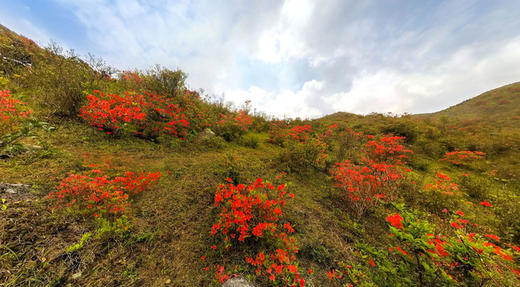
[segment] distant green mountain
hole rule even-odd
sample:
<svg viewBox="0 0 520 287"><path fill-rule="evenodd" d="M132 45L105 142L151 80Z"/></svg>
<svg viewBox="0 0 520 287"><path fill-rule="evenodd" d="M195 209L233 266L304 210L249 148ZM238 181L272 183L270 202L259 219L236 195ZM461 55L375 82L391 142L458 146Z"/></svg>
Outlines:
<svg viewBox="0 0 520 287"><path fill-rule="evenodd" d="M518 82L491 90L446 109L435 113L418 115L426 118L430 117L437 118L446 117L463 121L471 121L485 123L492 125L500 125L503 127L511 127L513 128L520 127L520 82Z"/></svg>

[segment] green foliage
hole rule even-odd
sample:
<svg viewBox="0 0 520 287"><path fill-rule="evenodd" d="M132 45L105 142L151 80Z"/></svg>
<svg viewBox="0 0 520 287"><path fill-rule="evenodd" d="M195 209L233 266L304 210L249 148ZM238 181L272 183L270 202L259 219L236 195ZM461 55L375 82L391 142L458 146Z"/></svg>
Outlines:
<svg viewBox="0 0 520 287"><path fill-rule="evenodd" d="M248 147L255 149L259 146L261 140L261 136L259 134L255 133L250 133L243 135L239 140L239 144Z"/></svg>
<svg viewBox="0 0 520 287"><path fill-rule="evenodd" d="M89 239L92 235L92 233L88 232L84 234L83 233L82 237L79 242L72 245L66 248L66 252L68 253L72 253L79 250L83 248L84 245Z"/></svg>
<svg viewBox="0 0 520 287"><path fill-rule="evenodd" d="M55 130L54 126L50 126L45 122L41 122L35 119L29 119L25 120L22 127L12 132L0 135L0 152L4 154L9 156L13 156L21 153L28 150L29 146L23 143L23 140L28 138L37 139L38 137L35 131L38 129L42 129L49 132Z"/></svg>
<svg viewBox="0 0 520 287"><path fill-rule="evenodd" d="M46 54L33 65L31 73L27 74L24 80L24 86L34 91L37 103L44 108L47 114L62 117L75 117L78 113L81 106L85 98L83 91L86 89L91 89L95 78L91 68L76 54L72 50L64 52L62 48L54 43L53 43L45 50Z"/></svg>
<svg viewBox="0 0 520 287"><path fill-rule="evenodd" d="M123 74L121 85L122 90L132 90L138 92L146 92L144 91L154 92L161 95L169 97L173 97L177 96L179 92L183 92L186 89L185 82L187 75L180 70L173 71L159 65L156 65L151 69L143 71L139 71ZM136 81L134 75L140 80Z"/></svg>
<svg viewBox="0 0 520 287"><path fill-rule="evenodd" d="M292 172L305 174L314 169L319 169L324 168L324 163L320 161L323 151L321 146L317 145L312 141L308 141L304 143L299 142L295 141L290 141L286 143L286 148L280 152L278 159L281 165L286 165L288 169Z"/></svg>
<svg viewBox="0 0 520 287"><path fill-rule="evenodd" d="M123 215L114 220L110 220L100 217L96 221L97 227L95 231L95 238L104 241L110 239L125 238L130 234L129 231L132 226L132 221L125 215Z"/></svg>

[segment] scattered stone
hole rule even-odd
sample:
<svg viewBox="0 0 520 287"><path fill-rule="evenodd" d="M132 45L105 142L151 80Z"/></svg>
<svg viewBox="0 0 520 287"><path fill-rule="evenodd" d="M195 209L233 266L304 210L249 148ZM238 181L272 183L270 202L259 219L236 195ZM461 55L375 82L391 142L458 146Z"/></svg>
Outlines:
<svg viewBox="0 0 520 287"><path fill-rule="evenodd" d="M12 194L25 193L29 192L31 188L31 185L23 184L17 183L19 184L1 183L0 184L0 193L7 193Z"/></svg>
<svg viewBox="0 0 520 287"><path fill-rule="evenodd" d="M74 279L74 280L80 277L81 277L82 273L81 271L79 272L78 272L72 275L72 279Z"/></svg>
<svg viewBox="0 0 520 287"><path fill-rule="evenodd" d="M224 287L255 287L249 283L246 279L238 277L236 277L228 280L221 286Z"/></svg>
<svg viewBox="0 0 520 287"><path fill-rule="evenodd" d="M171 279L167 279L165 282L166 285L167 283L167 285L171 283Z"/></svg>

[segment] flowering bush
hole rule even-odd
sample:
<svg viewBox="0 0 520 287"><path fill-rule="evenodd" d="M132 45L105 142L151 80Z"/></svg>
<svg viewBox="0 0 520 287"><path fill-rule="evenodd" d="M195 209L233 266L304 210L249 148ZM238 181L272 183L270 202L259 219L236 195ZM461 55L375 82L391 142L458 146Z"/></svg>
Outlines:
<svg viewBox="0 0 520 287"><path fill-rule="evenodd" d="M412 154L413 152L405 147L402 143L406 137L402 137L390 135L385 135L378 139L374 139L374 137L368 134L367 138L371 140L366 143L365 150L367 154L368 158L377 162L392 163L398 165L406 164L407 154Z"/></svg>
<svg viewBox="0 0 520 287"><path fill-rule="evenodd" d="M57 191L49 192L49 198L56 200L58 207L67 206L82 211L89 211L96 217L103 214L114 215L123 213L130 205L129 197L142 192L161 177L161 172L151 173L139 173L127 172L122 176L111 177L107 175L100 169L92 169L88 171L80 173L71 173L58 184ZM96 168L96 165L91 165L91 168Z"/></svg>
<svg viewBox="0 0 520 287"><path fill-rule="evenodd" d="M499 246L500 238L493 234L486 234L482 236L474 232L467 232L465 226L471 226L470 221L464 218L465 214L457 210L450 221L450 226L454 229L446 234L436 234L434 226L427 221L418 219L413 213L404 211L402 206L398 206L399 212L386 218L390 225L390 231L398 244L388 248L391 253L402 259L399 263L404 270L410 270L410 274L417 274L416 282L422 285L429 285L440 280L448 284L458 285L464 282L481 283L492 280L499 285L509 286L518 279L514 277L520 275L518 268L513 261L512 253L520 250L518 246L513 246L512 250L507 250ZM502 273L498 278L497 273Z"/></svg>
<svg viewBox="0 0 520 287"><path fill-rule="evenodd" d="M483 158L485 154L485 153L478 151L455 151L451 152L447 152L444 157L439 161L447 161L455 165L469 164L470 163Z"/></svg>
<svg viewBox="0 0 520 287"><path fill-rule="evenodd" d="M290 169L297 172L307 172L311 166L317 169L324 169L326 165L326 160L328 156L328 146L326 139L332 132L336 125L331 126L322 134L311 134L311 127L307 125L295 126L287 132L285 144L286 148L280 155L280 161L287 164Z"/></svg>
<svg viewBox="0 0 520 287"><path fill-rule="evenodd" d="M225 114L221 114L221 119L216 122L216 133L221 136L227 141L231 141L237 139L241 136L250 128L252 124L252 120L250 116L244 111L240 111L236 113Z"/></svg>
<svg viewBox="0 0 520 287"><path fill-rule="evenodd" d="M289 222L281 223L282 211L286 203L286 196L293 198L293 194L287 192L287 187L283 184L276 186L259 178L252 185L232 184L232 180L228 178L228 183L219 185L215 195L215 205L220 211L216 222L211 229L211 236L219 238L220 246L213 245L212 249L220 248L228 250L235 245L243 245L258 241L269 242L274 242L274 244L262 245L264 249L258 252L254 251L253 256L247 256L244 260L255 268L255 273L259 276L263 276L275 284L296 285L303 286L305 281L299 273L295 255L299 250L292 234L294 230ZM222 282L229 278L229 274L224 273L224 268L219 265L215 275L218 280Z"/></svg>
<svg viewBox="0 0 520 287"><path fill-rule="evenodd" d="M268 140L270 143L278 145L283 146L288 135L289 125L287 122L279 120L274 120L276 121L271 121L269 124L269 131L268 129L269 136Z"/></svg>
<svg viewBox="0 0 520 287"><path fill-rule="evenodd" d="M20 142L25 139L32 138L37 138L33 132L34 128L44 128L49 131L53 129L53 127L48 127L47 123L41 122L31 117L32 110L28 109L26 103L12 97L9 91L5 90L0 90L0 152L4 153L8 155L13 155L21 152L27 150L26 146Z"/></svg>
<svg viewBox="0 0 520 287"><path fill-rule="evenodd" d="M288 137L296 141L301 143L305 143L309 138L309 134L311 131L311 127L308 125L304 125L302 126L295 126L289 130L288 134Z"/></svg>
<svg viewBox="0 0 520 287"><path fill-rule="evenodd" d="M336 163L330 171L335 187L341 190L349 208L359 217L366 213L369 209L380 201L384 201L388 202L395 199L400 185L404 175L400 169L394 165L374 162L370 160L365 160L358 164L354 164L347 160L343 162Z"/></svg>
<svg viewBox="0 0 520 287"><path fill-rule="evenodd" d="M13 98L8 90L0 90L0 135L1 135L15 131L23 120L28 118L32 113L32 111L28 109L25 103L15 98Z"/></svg>
<svg viewBox="0 0 520 287"><path fill-rule="evenodd" d="M172 103L169 99L159 95L146 92L142 94L126 93L125 97L115 94L105 94L95 90L93 95L87 95L88 104L81 107L79 116L88 121L90 125L111 135L115 135L126 129L133 131L135 135L150 139L154 139L161 135L170 135L181 139L186 136L190 125L184 114L178 105Z"/></svg>

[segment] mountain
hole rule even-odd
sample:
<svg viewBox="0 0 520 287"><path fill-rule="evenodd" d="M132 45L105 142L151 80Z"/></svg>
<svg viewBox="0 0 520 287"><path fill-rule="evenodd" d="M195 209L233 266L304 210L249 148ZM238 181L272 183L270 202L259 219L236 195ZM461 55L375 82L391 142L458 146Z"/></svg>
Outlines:
<svg viewBox="0 0 520 287"><path fill-rule="evenodd" d="M486 92L482 94L462 102L456 105L441 111L429 114L418 115L426 118L440 118L445 117L462 121L471 121L485 123L492 125L498 125L515 128L520 127L520 82L510 84Z"/></svg>

